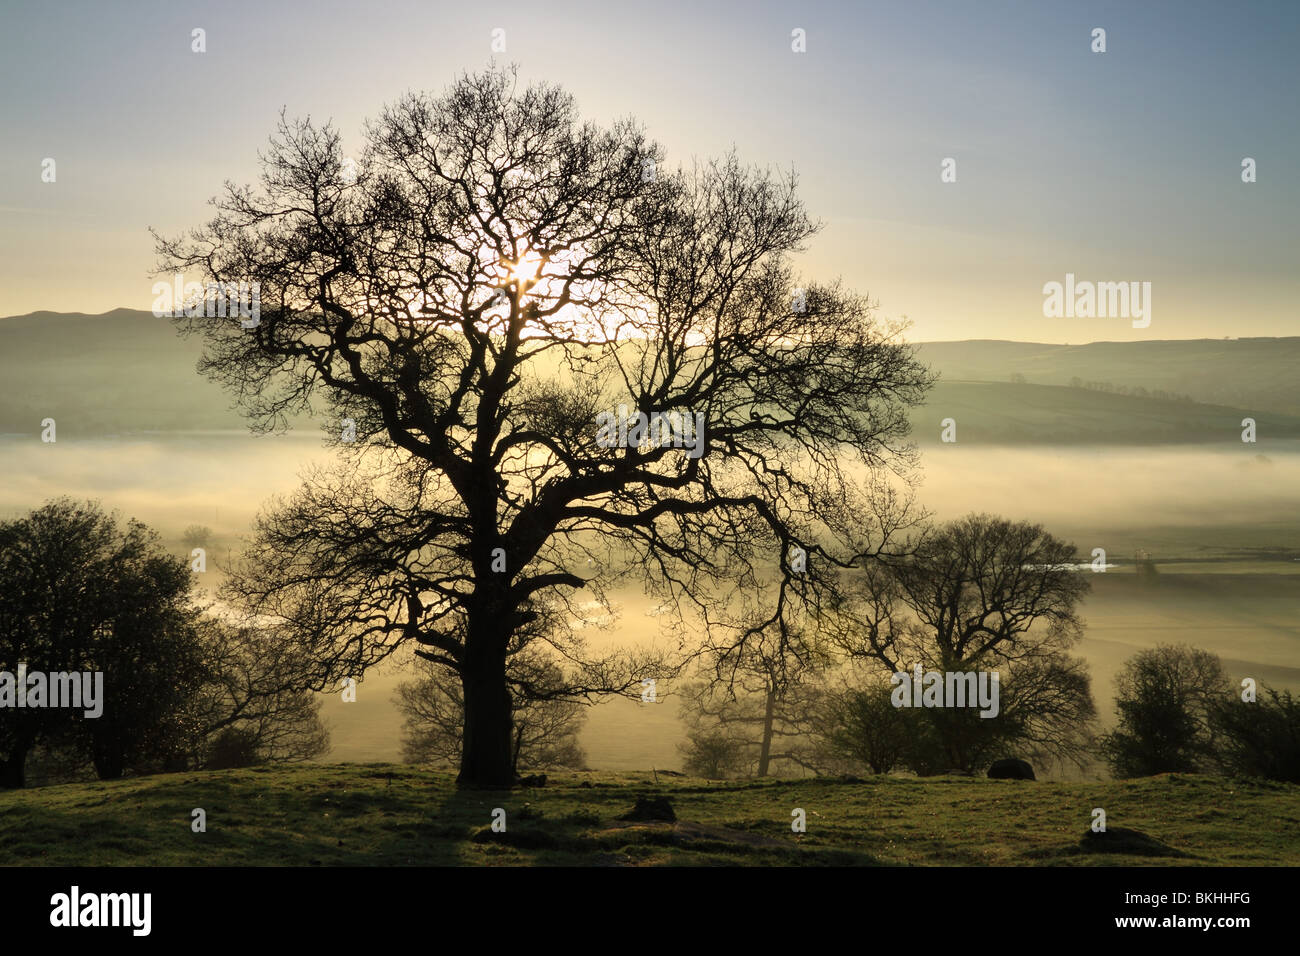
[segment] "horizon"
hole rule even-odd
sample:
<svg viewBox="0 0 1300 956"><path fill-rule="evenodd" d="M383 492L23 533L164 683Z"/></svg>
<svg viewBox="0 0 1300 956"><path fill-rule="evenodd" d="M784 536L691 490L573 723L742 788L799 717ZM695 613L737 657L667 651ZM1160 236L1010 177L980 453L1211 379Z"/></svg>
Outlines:
<svg viewBox="0 0 1300 956"><path fill-rule="evenodd" d="M1112 344L1155 344L1166 342L1278 341L1290 339L1300 339L1300 334L1292 335L1282 335L1192 336L1180 338L1151 338L1126 340L1114 339L1097 339L1084 342L1051 342L1043 340L1015 339L985 337L948 339L907 339L908 344L919 345L993 343L1028 345L1039 345L1070 348ZM169 319L165 316L154 316L149 310L119 306L100 312L65 311L47 309L38 309L23 313L0 316L0 323L13 319L23 319L43 315L72 318L101 318L118 313L135 313L142 317Z"/></svg>
<svg viewBox="0 0 1300 956"><path fill-rule="evenodd" d="M0 69L6 76L0 119L9 134L0 149L0 313L100 312L121 301L148 306L155 258L148 226L171 236L203 217L223 182L250 183L278 113L332 119L347 152L360 148L362 123L407 90L441 91L461 73L492 61L519 66L521 83L554 82L575 97L579 116L600 123L630 115L666 148L669 167L735 150L746 164L796 172L808 211L824 225L795 264L810 278L833 279L872 297L885 317L910 320L917 341L955 341L968 337L1056 343L1221 338L1225 327L1254 336L1281 336L1295 328L1300 226L1283 211L1300 207L1300 182L1288 173L1300 148L1286 81L1291 41L1300 29L1300 6L1272 2L1252 4L1249 15L1208 2L1068 7L1017 4L889 3L848 10L824 2L793 9L767 0L738 16L677 1L662 5L633 29L620 29L601 6L580 1L562 14L508 2L487 15L397 0L361 34L348 16L299 17L292 7L257 9L242 1L214 10L145 3L118 10L77 1L64 7L76 30L34 8L15 10L0 45ZM1146 329L1117 318L1047 318L1043 287L1070 274L1095 283L1152 283L1154 318ZM238 70L249 61L276 63L253 81ZM1105 51L1090 49L1096 28L1107 30ZM206 30L203 52L190 49L195 28ZM42 181L44 160L55 161L55 181ZM1246 158L1258 166L1253 182L1242 181ZM314 66L321 54L332 60L325 77ZM955 181L941 181L950 158ZM258 31L239 29L256 15Z"/></svg>

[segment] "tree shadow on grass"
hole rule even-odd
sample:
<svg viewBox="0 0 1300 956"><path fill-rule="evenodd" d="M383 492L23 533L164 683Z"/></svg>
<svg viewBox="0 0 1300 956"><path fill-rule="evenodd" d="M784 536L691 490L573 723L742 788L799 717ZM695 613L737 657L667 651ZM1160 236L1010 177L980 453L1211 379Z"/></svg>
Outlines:
<svg viewBox="0 0 1300 956"><path fill-rule="evenodd" d="M882 865L875 856L860 851L810 846L789 837L770 836L735 828L680 819L676 821L631 821L618 819L628 810L626 793L618 801L575 788L557 788L546 794L536 791L461 791L445 795L434 815L445 829L465 833L459 863L472 865L611 866L656 864L677 865ZM505 829L492 829L492 814L495 809L505 810ZM575 808L571 800L580 793L584 802Z"/></svg>

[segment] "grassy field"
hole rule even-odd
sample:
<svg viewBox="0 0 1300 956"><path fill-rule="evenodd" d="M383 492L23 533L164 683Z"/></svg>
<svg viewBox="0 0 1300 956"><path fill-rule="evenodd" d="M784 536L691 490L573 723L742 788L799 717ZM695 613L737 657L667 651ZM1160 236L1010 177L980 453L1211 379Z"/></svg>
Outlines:
<svg viewBox="0 0 1300 956"><path fill-rule="evenodd" d="M1081 444L1104 446L1182 444L1203 444L1251 453L1276 452L1292 447L1300 434L1300 417L1255 409L1127 396L1056 385L954 380L944 377L927 393L924 404L910 413L914 436L923 446L940 444L942 419L952 417L957 423L957 443L1041 446ZM1243 445L1240 436L1244 417L1255 418L1261 439L1254 445Z"/></svg>
<svg viewBox="0 0 1300 956"><path fill-rule="evenodd" d="M545 788L499 792L457 792L450 774L397 764L346 765L175 774L115 782L65 785L0 794L0 865L614 865L1300 865L1300 786L1183 775L1091 783L1012 782L963 777L721 782L651 774L580 773L555 775ZM1106 809L1108 829L1134 828L1163 846L1128 853L1088 851L1080 848L1095 806ZM667 796L675 809L677 823L635 823L619 820L641 795ZM207 832L191 832L192 809L206 810ZM807 833L791 832L793 809L806 810ZM491 831L492 810L506 810L506 832Z"/></svg>

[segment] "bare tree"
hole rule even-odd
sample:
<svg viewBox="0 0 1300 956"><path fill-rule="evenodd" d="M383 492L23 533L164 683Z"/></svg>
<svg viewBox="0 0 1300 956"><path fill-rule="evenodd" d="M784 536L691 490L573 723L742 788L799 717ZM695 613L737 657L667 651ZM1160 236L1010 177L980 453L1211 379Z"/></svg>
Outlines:
<svg viewBox="0 0 1300 956"><path fill-rule="evenodd" d="M189 757L193 764L206 767L230 759L233 751L241 757L229 765L257 762L294 762L317 758L329 750L329 732L320 715L322 700L309 690L301 657L295 653L294 643L270 628L208 616L199 627L206 664L206 677L184 711L192 742Z"/></svg>
<svg viewBox="0 0 1300 956"><path fill-rule="evenodd" d="M886 673L909 672L915 664L939 672L999 670L1002 704L997 718L983 718L971 709L941 707L925 714L937 737L937 753L925 759L914 743L910 762L930 769L969 768L1009 747L1020 746L1039 757L1085 762L1091 723L1095 716L1086 665L1066 653L1083 635L1077 606L1091 585L1077 567L1076 548L1049 535L1040 526L983 515L972 515L923 532L906 558L873 562L855 573L845 601L827 623L833 640L853 658L878 662Z"/></svg>
<svg viewBox="0 0 1300 956"><path fill-rule="evenodd" d="M714 764L726 741L732 754L725 762L729 770L766 778L775 768L805 771L813 767L811 749L822 701L820 680L833 664L829 649L817 634L797 634L797 640L789 643L761 631L732 647L711 648L699 679L683 686L681 693L682 715L688 727L688 743L682 750L693 773Z"/></svg>
<svg viewBox="0 0 1300 956"><path fill-rule="evenodd" d="M604 129L578 120L571 97L545 84L519 91L509 71L462 76L443 96L408 95L367 127L365 149L349 174L335 130L282 119L257 188L228 186L212 222L183 238L159 241L160 271L196 270L215 283L258 282L258 321L209 317L192 307L180 325L207 337L203 369L236 392L260 428L282 427L287 415L324 405L341 420L345 469L317 476L290 504L264 519L251 563L232 588L254 611L279 617L319 666L321 686L377 662L408 641L459 675L466 713L460 779L465 785L510 785L512 728L507 659L541 604L566 606L581 589L603 600L608 585L634 572L677 613L690 612L739 641L760 627L793 641L790 621L824 601L836 575L867 550L850 520L864 510L861 472L909 466L906 407L919 401L931 378L901 339L901 327L877 325L869 301L836 285L798 284L789 259L816 230L795 195L795 179L746 168L733 158L670 171L659 148L629 121ZM559 642L581 693L629 693L645 675L626 662L577 660L578 645ZM622 406L634 426L610 442L599 417ZM741 607L768 566L777 568L759 608ZM790 567L794 550L807 557L806 573Z"/></svg>

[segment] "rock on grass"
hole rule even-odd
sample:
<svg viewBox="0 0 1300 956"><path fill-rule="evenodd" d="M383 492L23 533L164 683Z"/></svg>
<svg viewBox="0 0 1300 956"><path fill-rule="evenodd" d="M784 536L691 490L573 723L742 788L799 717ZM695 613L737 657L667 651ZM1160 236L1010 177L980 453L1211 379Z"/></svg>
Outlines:
<svg viewBox="0 0 1300 956"><path fill-rule="evenodd" d="M633 810L616 818L625 821L648 822L652 821L665 822L675 822L677 818L670 800L666 797L660 796L637 796Z"/></svg>
<svg viewBox="0 0 1300 956"><path fill-rule="evenodd" d="M1113 853L1153 857L1183 857L1187 854L1139 831L1120 827L1110 827L1101 832L1086 831L1080 841L1079 847L1083 852L1096 853Z"/></svg>

